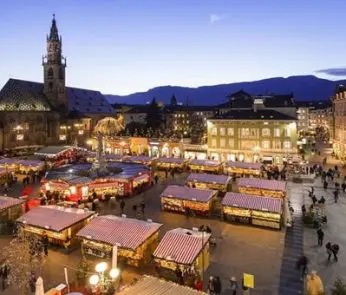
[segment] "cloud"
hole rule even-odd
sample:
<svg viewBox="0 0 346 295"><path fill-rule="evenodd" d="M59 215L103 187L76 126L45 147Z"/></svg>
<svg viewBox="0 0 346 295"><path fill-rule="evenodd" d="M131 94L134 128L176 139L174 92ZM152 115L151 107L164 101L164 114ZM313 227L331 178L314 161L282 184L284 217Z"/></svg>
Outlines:
<svg viewBox="0 0 346 295"><path fill-rule="evenodd" d="M332 68L324 69L316 71L317 73L321 73L333 76L346 76L346 67L341 67L339 68Z"/></svg>
<svg viewBox="0 0 346 295"><path fill-rule="evenodd" d="M221 14L211 14L210 17L210 23L213 24L220 21L225 19L226 17L227 19L227 15Z"/></svg>

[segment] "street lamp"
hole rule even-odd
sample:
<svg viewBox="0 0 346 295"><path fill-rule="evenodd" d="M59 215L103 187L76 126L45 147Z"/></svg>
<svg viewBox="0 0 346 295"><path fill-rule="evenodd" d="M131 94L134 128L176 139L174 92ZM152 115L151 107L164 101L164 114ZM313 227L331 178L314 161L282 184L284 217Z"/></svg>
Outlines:
<svg viewBox="0 0 346 295"><path fill-rule="evenodd" d="M95 270L98 273L93 275L89 277L89 282L92 287L93 291L95 291L99 288L102 294L106 293L108 290L114 287L113 285L114 281L118 278L120 274L120 270L117 268L112 268L107 275L106 271L108 267L108 266L106 262L101 262L96 265Z"/></svg>

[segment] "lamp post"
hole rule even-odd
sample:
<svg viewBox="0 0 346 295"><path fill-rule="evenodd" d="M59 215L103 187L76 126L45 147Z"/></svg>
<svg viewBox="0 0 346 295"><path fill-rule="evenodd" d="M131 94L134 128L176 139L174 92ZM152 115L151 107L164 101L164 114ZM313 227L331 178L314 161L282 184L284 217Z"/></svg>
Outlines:
<svg viewBox="0 0 346 295"><path fill-rule="evenodd" d="M114 268L110 269L109 273L106 273L108 266L106 262L101 262L96 265L95 270L98 273L91 276L90 275L89 282L92 287L92 291L95 292L99 287L101 294L106 294L108 290L112 287L114 287L113 285L115 281L119 276L120 275L120 271L118 268Z"/></svg>

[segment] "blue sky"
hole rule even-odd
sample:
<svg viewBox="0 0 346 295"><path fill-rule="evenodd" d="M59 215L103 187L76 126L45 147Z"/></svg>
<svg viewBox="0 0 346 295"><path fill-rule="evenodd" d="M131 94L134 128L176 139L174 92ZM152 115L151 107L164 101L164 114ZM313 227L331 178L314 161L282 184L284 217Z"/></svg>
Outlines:
<svg viewBox="0 0 346 295"><path fill-rule="evenodd" d="M100 0L94 1L82 0L1 0L0 19L0 87L11 77L36 81L42 81L41 57L46 51L46 38L51 23L52 13L56 14L59 31L63 38L63 50L67 60L67 84L71 86L97 89L106 94L125 94L147 90L156 86L167 85L196 86L255 80L277 76L286 76L306 74L316 74L316 70L342 68L338 73L338 77L319 74L319 76L334 79L346 74L343 68L346 64L346 37L344 33L346 4L345 0L168 0Z"/></svg>

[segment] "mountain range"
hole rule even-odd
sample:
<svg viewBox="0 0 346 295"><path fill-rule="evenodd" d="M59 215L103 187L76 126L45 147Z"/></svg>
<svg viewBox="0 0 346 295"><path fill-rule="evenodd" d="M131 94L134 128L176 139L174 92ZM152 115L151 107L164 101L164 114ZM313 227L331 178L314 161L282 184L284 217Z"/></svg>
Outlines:
<svg viewBox="0 0 346 295"><path fill-rule="evenodd" d="M122 96L118 95L105 95L108 100L112 103L141 104L145 104L153 98L166 104L170 102L172 95L176 96L178 102L185 103L192 105L212 105L225 102L230 94L238 91L243 90L253 95L264 94L288 94L293 93L296 101L309 100L328 100L335 90L337 85L345 83L345 80L333 81L316 77L312 75L306 75L304 76L278 77L249 82L241 82L208 86L203 86L195 88L175 86L162 86L153 88L145 92L140 92Z"/></svg>

